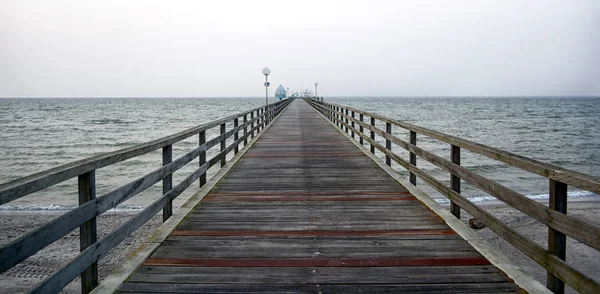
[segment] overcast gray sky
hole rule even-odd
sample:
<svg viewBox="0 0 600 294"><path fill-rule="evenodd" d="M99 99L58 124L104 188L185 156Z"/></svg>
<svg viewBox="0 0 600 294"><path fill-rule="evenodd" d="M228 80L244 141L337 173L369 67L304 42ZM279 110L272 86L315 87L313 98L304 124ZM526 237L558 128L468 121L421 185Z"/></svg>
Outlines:
<svg viewBox="0 0 600 294"><path fill-rule="evenodd" d="M372 96L551 95L600 95L600 1L526 1L484 0L462 1L330 1L324 0L280 1L52 1L0 0L0 97L183 97L260 96L264 94L262 68L268 66L272 71L270 78L272 85L282 84L293 89L312 88L315 81L320 83L319 94L325 96Z"/></svg>

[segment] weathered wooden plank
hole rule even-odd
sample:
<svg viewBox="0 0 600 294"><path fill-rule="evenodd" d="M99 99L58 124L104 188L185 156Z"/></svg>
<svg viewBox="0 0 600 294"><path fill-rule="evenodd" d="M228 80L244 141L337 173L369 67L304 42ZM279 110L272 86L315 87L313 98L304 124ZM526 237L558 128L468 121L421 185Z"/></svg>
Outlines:
<svg viewBox="0 0 600 294"><path fill-rule="evenodd" d="M381 284L395 283L400 284L422 284L427 283L431 284L450 283L479 283L506 282L506 277L500 273L448 273L441 275L437 275L426 272L419 275L404 271L400 274L392 274L383 271L375 273L366 271L377 267L363 268L362 272L352 272L348 274L322 275L319 267L314 269L315 273L306 272L301 275L291 275L287 268L276 268L267 272L263 271L258 273L251 272L247 274L241 274L233 269L226 273L217 275L211 272L196 272L188 273L193 267L188 267L182 273L158 274L154 273L146 274L134 274L129 281L134 282L146 282L179 284L188 283L241 283L264 284ZM159 269L165 267L150 267L154 269ZM200 275L203 279L197 279Z"/></svg>
<svg viewBox="0 0 600 294"><path fill-rule="evenodd" d="M431 250L427 252L420 250L405 250L387 251L375 248L365 249L359 252L355 250L341 248L329 251L325 248L314 248L314 250L302 250L294 248L272 248L268 251L261 251L256 248L248 248L242 251L238 250L232 251L227 250L187 251L155 251L150 257L154 259L211 259L209 264L202 263L202 266L218 266L217 262L223 262L223 259L231 261L240 262L233 265L224 263L220 266L284 266L289 259L299 259L298 263L290 263L290 266L330 266L342 266L333 261L329 263L318 265L311 263L314 258L349 259L362 259L366 260L379 259L391 259L395 258L408 259L414 259L420 261L427 258L438 259L461 259L478 258L482 255L473 249L470 250L438 251ZM383 264L377 263L367 264L367 263L355 266L401 266L395 263ZM270 264L263 259L281 261L282 264ZM253 263L241 263L249 259L261 259ZM459 262L452 265L467 265ZM436 265L442 265L444 264L433 263ZM256 265L259 263L263 265Z"/></svg>
<svg viewBox="0 0 600 294"><path fill-rule="evenodd" d="M169 240L187 242L196 242L199 244L203 244L205 242L218 244L232 242L246 242L261 242L265 241L290 242L310 240L322 242L353 242L357 241L370 242L374 244L389 242L401 242L407 240L463 240L458 234L409 234L407 235L378 235L368 236L364 235L352 236L271 236L250 236L246 235L242 236L182 236L171 235L166 239Z"/></svg>
<svg viewBox="0 0 600 294"><path fill-rule="evenodd" d="M150 258L145 261L143 265L148 266L201 266L224 267L296 267L300 266L309 267L378 267L419 266L445 266L478 265L489 265L490 263L487 259L479 257L465 257L467 256L451 257L417 258L316 258L288 258L284 259L268 258Z"/></svg>
<svg viewBox="0 0 600 294"><path fill-rule="evenodd" d="M320 293L318 292L327 293L479 293L502 292L511 292L515 293L519 290L514 284L505 282L491 283L461 284L450 283L448 284L374 284L352 285L332 285L328 284L290 285L266 284L184 284L158 283L142 283L132 282L125 285L118 291L124 293Z"/></svg>

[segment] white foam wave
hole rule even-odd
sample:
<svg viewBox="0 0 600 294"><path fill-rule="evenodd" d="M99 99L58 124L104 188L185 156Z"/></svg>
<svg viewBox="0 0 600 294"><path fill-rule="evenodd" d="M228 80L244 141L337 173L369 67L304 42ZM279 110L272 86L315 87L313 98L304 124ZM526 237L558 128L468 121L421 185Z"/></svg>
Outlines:
<svg viewBox="0 0 600 294"><path fill-rule="evenodd" d="M498 199L492 196L487 195L483 196L473 196L467 197L471 202L476 203L480 203L490 201L497 201ZM579 197L586 197L591 196L596 194L588 191L572 191L568 193L568 197L574 198ZM524 195L528 198L534 200L543 200L549 198L549 194L532 194L530 195ZM436 198L435 201L440 204L446 204L450 202L450 200L446 198Z"/></svg>
<svg viewBox="0 0 600 294"><path fill-rule="evenodd" d="M0 211L66 211L71 210L77 207L77 205L55 205L51 204L49 205L6 205L0 206ZM117 207L109 210L109 212L133 212L140 211L145 207L139 206L124 206L120 207Z"/></svg>

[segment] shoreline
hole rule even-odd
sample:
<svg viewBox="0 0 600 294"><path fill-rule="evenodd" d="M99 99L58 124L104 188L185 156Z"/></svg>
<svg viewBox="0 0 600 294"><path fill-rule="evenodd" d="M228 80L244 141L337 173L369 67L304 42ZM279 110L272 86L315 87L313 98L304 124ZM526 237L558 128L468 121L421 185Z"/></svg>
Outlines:
<svg viewBox="0 0 600 294"><path fill-rule="evenodd" d="M74 258L79 253L79 230L74 230L26 260L0 275L0 286L1 292L13 293L26 291ZM36 211L12 210L0 211L0 246L49 221L65 212L44 210ZM519 232L545 248L547 241L547 227L509 206L498 201L477 204ZM99 260L98 268L100 281L108 275L146 240L162 223L162 214L157 215ZM476 231L496 249L512 260L531 276L545 284L546 274L545 270L487 228ZM571 238L567 238L567 262L596 280L600 280L600 252ZM568 213L579 217L593 224L600 226L600 196L595 195L590 197L575 197L580 199L569 202ZM121 224L138 212L136 211L109 211L97 217L98 231L98 238L105 236L114 230ZM61 293L80 293L79 277L66 287ZM471 218L464 210L460 219L466 222ZM567 293L576 293L571 289L567 289Z"/></svg>

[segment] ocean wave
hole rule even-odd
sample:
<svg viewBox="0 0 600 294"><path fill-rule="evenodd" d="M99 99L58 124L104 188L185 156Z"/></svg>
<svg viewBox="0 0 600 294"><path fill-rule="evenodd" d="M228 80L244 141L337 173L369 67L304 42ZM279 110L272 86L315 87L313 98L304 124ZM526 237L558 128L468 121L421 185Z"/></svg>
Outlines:
<svg viewBox="0 0 600 294"><path fill-rule="evenodd" d="M119 119L93 119L95 120L91 120L85 121L85 124L103 124L101 125L108 124L132 124L133 122L123 120Z"/></svg>
<svg viewBox="0 0 600 294"><path fill-rule="evenodd" d="M0 211L69 211L79 206L75 205L58 205L51 204L47 205L6 205L0 206ZM135 212L140 211L145 207L141 206L129 205L124 205L109 210L108 212Z"/></svg>
<svg viewBox="0 0 600 294"><path fill-rule="evenodd" d="M491 201L498 201L498 198L488 195L483 196L475 196L465 197L469 200L474 203L479 203ZM568 197L574 198L579 197L586 197L596 195L595 193L587 191L573 191L568 193ZM534 200L543 200L549 198L549 194L531 194L529 195L524 195L528 198ZM436 198L435 201L440 204L445 204L450 203L450 200L446 198Z"/></svg>

